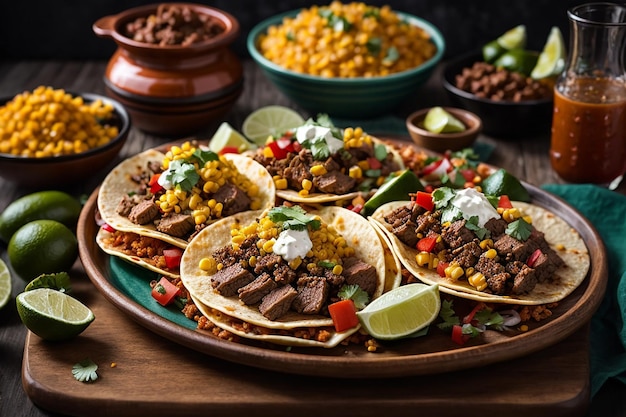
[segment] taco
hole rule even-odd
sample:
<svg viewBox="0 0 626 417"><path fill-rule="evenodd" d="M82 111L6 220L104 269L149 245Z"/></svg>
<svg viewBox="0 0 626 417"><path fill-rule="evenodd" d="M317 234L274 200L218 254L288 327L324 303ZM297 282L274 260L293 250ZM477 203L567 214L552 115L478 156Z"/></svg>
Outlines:
<svg viewBox="0 0 626 417"><path fill-rule="evenodd" d="M572 292L585 280L590 264L589 253L580 235L562 219L542 207L528 203L514 202L508 207L494 208L483 194L474 191L443 189L434 192L435 207L425 207L413 201L388 203L378 208L369 219L387 234L394 250L405 268L423 282L438 285L442 292L478 301L527 305L547 304L560 301ZM456 195L470 196L484 205L482 210L466 206L466 211L452 203Z"/></svg>
<svg viewBox="0 0 626 417"><path fill-rule="evenodd" d="M309 120L305 125L289 131L278 138L270 138L264 146L257 149L253 156L255 160L265 167L274 178L277 186L276 195L285 200L298 203L321 203L351 199L361 194L369 194L379 187L390 174L404 169L404 163L401 157L393 147L369 135L358 128L339 129L328 123L324 126Z"/></svg>
<svg viewBox="0 0 626 417"><path fill-rule="evenodd" d="M98 197L98 209L103 221L115 230L131 232L158 239L184 249L190 240L198 231L217 220L242 211L267 209L275 204L275 187L272 178L262 166L248 157L236 154L219 155L186 142L179 147L173 147L165 154L153 149L141 153L122 162L109 173L101 185Z"/></svg>
<svg viewBox="0 0 626 417"><path fill-rule="evenodd" d="M340 333L336 332L327 307L349 292L370 301L379 296L384 289L386 272L383 247L375 229L361 216L347 209L333 206L307 212L299 206L278 206L259 216L249 212L235 215L212 224L200 232L184 252L180 269L182 282L207 318L219 326L246 338L270 341L278 344L332 347L359 329L357 326Z"/></svg>

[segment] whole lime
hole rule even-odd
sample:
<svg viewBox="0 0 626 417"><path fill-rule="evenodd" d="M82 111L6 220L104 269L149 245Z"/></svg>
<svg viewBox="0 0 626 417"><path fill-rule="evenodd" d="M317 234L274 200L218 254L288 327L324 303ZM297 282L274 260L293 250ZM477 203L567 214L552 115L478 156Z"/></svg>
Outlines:
<svg viewBox="0 0 626 417"><path fill-rule="evenodd" d="M4 242L8 242L13 234L22 226L31 221L42 219L55 220L60 222L73 229L75 226L82 207L78 200L65 192L53 190L32 193L19 198L8 205L0 215L0 237Z"/></svg>
<svg viewBox="0 0 626 417"><path fill-rule="evenodd" d="M55 220L35 220L24 225L17 230L10 239L8 246L9 261L15 272L23 279L28 282L40 275L68 271L78 257L78 243L75 235L68 227Z"/></svg>

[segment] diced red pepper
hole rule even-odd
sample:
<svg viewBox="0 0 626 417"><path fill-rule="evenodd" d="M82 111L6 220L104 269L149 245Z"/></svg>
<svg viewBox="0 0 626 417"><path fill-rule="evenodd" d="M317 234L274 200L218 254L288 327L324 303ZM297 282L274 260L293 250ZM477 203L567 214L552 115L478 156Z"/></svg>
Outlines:
<svg viewBox="0 0 626 417"><path fill-rule="evenodd" d="M503 195L499 197L498 204L498 208L505 208L503 209L513 208L513 206L508 196L507 195Z"/></svg>
<svg viewBox="0 0 626 417"><path fill-rule="evenodd" d="M356 213L360 213L362 211L363 207L363 205L361 204L357 204L353 205L350 205L348 208L352 211Z"/></svg>
<svg viewBox="0 0 626 417"><path fill-rule="evenodd" d="M538 259L542 254L542 253L541 249L536 249L530 256L526 262L529 267L533 267L537 261Z"/></svg>
<svg viewBox="0 0 626 417"><path fill-rule="evenodd" d="M458 344L459 345L463 345L469 339L469 335L463 334L463 327L460 325L454 325L452 328L452 341Z"/></svg>
<svg viewBox="0 0 626 417"><path fill-rule="evenodd" d="M161 277L160 281L154 286L151 292L152 297L161 305L166 306L174 302L176 296L180 295L181 289L172 283L165 277Z"/></svg>
<svg viewBox="0 0 626 417"><path fill-rule="evenodd" d="M224 146L219 152L220 155L231 153L237 154L239 153L239 149L237 147L233 146Z"/></svg>
<svg viewBox="0 0 626 417"><path fill-rule="evenodd" d="M437 273L442 277L446 277L445 270L449 265L449 263L447 262L440 261L437 265Z"/></svg>
<svg viewBox="0 0 626 417"><path fill-rule="evenodd" d="M419 240L416 245L417 249L422 252L432 252L435 247L436 243L436 237L424 237Z"/></svg>
<svg viewBox="0 0 626 417"><path fill-rule="evenodd" d="M103 223L105 224L102 224L101 228L106 231L110 233L113 233L117 230L107 223Z"/></svg>
<svg viewBox="0 0 626 417"><path fill-rule="evenodd" d="M152 194L156 194L164 188L158 183L158 180L161 174L160 173L156 173L151 177L149 183L150 191Z"/></svg>
<svg viewBox="0 0 626 417"><path fill-rule="evenodd" d="M433 194L422 191L418 191L416 194L415 199L416 204L417 204L422 207L428 211L432 211L434 208L434 203L432 199L432 195Z"/></svg>
<svg viewBox="0 0 626 417"><path fill-rule="evenodd" d="M329 313L332 319L337 332L341 332L357 326L359 322L356 313L356 308L353 301L350 299L342 300L329 305L328 308Z"/></svg>
<svg viewBox="0 0 626 417"><path fill-rule="evenodd" d="M166 265L169 269L179 268L183 252L180 248L176 247L172 247L163 250L163 255L165 259Z"/></svg>
<svg viewBox="0 0 626 417"><path fill-rule="evenodd" d="M476 304L476 305L469 314L464 317L463 322L465 324L469 324L473 321L476 314L487 307L485 303L480 302Z"/></svg>
<svg viewBox="0 0 626 417"><path fill-rule="evenodd" d="M377 159L374 157L368 157L367 159L369 166L370 169L380 169L382 166L381 162Z"/></svg>

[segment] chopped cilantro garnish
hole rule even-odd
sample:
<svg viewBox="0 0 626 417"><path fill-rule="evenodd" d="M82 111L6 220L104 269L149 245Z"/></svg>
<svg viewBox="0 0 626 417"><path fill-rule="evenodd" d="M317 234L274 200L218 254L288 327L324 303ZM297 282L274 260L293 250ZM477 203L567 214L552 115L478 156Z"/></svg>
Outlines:
<svg viewBox="0 0 626 417"><path fill-rule="evenodd" d="M347 31L351 30L352 24L343 17L338 16L333 13L330 9L326 8L320 10L318 14L323 18L327 19L327 23L329 27L331 27L336 31Z"/></svg>
<svg viewBox="0 0 626 417"><path fill-rule="evenodd" d="M175 160L170 163L168 170L166 172L166 180L185 191L191 191L198 181L199 181L200 177L193 164L179 160Z"/></svg>
<svg viewBox="0 0 626 417"><path fill-rule="evenodd" d="M443 321L436 326L443 330L451 330L456 325L462 325L462 333L474 337L482 333L484 329L488 328L500 331L504 330L504 319L499 313L488 307L483 308L474 314L471 323L461 323L460 319L456 314L453 307L453 301L449 300L443 300L440 311L439 318Z"/></svg>
<svg viewBox="0 0 626 417"><path fill-rule="evenodd" d="M304 230L308 227L314 230L320 229L321 224L320 220L316 219L312 216L307 214L300 206L287 207L286 205L272 208L268 213L268 216L273 223L282 223L282 227L285 229L300 230Z"/></svg>
<svg viewBox="0 0 626 417"><path fill-rule="evenodd" d="M195 158L200 162L200 166L205 166L206 162L219 160L219 155L216 153L212 151L208 150L203 150L198 148L194 151L193 156Z"/></svg>
<svg viewBox="0 0 626 417"><path fill-rule="evenodd" d="M387 50L387 54L384 58L383 61L391 62L391 63L395 62L399 59L400 55L397 49L398 48L396 48L392 46Z"/></svg>
<svg viewBox="0 0 626 417"><path fill-rule="evenodd" d="M371 55L377 55L380 53L382 46L382 41L379 37L374 37L369 39L366 43L366 47L368 51Z"/></svg>
<svg viewBox="0 0 626 417"><path fill-rule="evenodd" d="M443 300L440 311L439 316L443 321L437 325L440 329L445 330L450 330L455 325L460 325L460 320L453 309L453 302L449 300Z"/></svg>
<svg viewBox="0 0 626 417"><path fill-rule="evenodd" d="M286 35L286 39L289 41L295 41L295 36L292 31L288 31Z"/></svg>
<svg viewBox="0 0 626 417"><path fill-rule="evenodd" d="M370 17L374 18L378 20L380 17L380 9L376 7L370 7L366 9L366 10L363 17L365 18Z"/></svg>
<svg viewBox="0 0 626 417"><path fill-rule="evenodd" d="M160 284L157 284L155 287L155 291L159 293L160 294L165 294L166 292L166 290L164 286Z"/></svg>
<svg viewBox="0 0 626 417"><path fill-rule="evenodd" d="M432 192L434 202L437 209L441 209L446 207L451 200L453 199L455 195L453 190L447 187L441 187Z"/></svg>
<svg viewBox="0 0 626 417"><path fill-rule="evenodd" d="M336 264L336 263L330 261L322 260L320 261L318 261L317 265L321 267L330 269L337 265Z"/></svg>
<svg viewBox="0 0 626 417"><path fill-rule="evenodd" d="M523 241L527 240L530 236L532 232L532 226L528 223L522 218L520 218L510 223L509 223L505 231L505 233L518 240Z"/></svg>
<svg viewBox="0 0 626 417"><path fill-rule="evenodd" d="M337 295L343 300L347 299L351 299L354 303L356 308L359 310L363 309L369 302L369 296L360 286L356 284L346 285L342 286Z"/></svg>
<svg viewBox="0 0 626 417"><path fill-rule="evenodd" d="M482 240L490 236L490 234L489 230L483 227L479 227L478 224L478 216L473 216L468 220L466 221L465 226L465 227L474 232L479 239Z"/></svg>
<svg viewBox="0 0 626 417"><path fill-rule="evenodd" d="M95 381L98 377L97 373L98 365L91 360L92 359L87 358L78 363L74 364L72 368L72 373L75 379L81 382L86 382Z"/></svg>
<svg viewBox="0 0 626 417"><path fill-rule="evenodd" d="M309 142L309 148L311 151L314 160L323 160L327 159L330 155L330 151L326 142L323 137L318 137L320 138L315 138Z"/></svg>

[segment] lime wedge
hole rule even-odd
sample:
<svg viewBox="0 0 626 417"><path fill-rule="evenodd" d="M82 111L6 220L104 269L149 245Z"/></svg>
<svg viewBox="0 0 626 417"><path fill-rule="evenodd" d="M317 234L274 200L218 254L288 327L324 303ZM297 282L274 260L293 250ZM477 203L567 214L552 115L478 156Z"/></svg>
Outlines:
<svg viewBox="0 0 626 417"><path fill-rule="evenodd" d="M554 25L551 30L545 45L534 68L531 72L531 77L534 79L540 79L552 77L559 75L563 70L565 66L566 50L563 38L560 29Z"/></svg>
<svg viewBox="0 0 626 417"><path fill-rule="evenodd" d="M289 108L275 105L260 108L247 116L242 125L242 131L245 136L253 142L260 146L264 145L269 136L277 137L289 130L303 125L305 121L300 114Z"/></svg>
<svg viewBox="0 0 626 417"><path fill-rule="evenodd" d="M496 40L499 45L506 50L519 49L525 48L526 42L526 29L525 25L519 25L507 31L499 37Z"/></svg>
<svg viewBox="0 0 626 417"><path fill-rule="evenodd" d="M64 293L48 288L40 288L21 293L16 298L16 303L19 316L28 329L45 340L57 341L70 339L84 331L95 318L93 312L86 306L76 299Z"/></svg>
<svg viewBox="0 0 626 417"><path fill-rule="evenodd" d="M9 270L7 266L4 261L0 258L0 308L4 307L8 302L11 296L12 286L11 275Z"/></svg>
<svg viewBox="0 0 626 417"><path fill-rule="evenodd" d="M218 153L223 149L227 147L233 147L237 149L239 153L241 153L255 146L238 132L227 122L222 122L209 142L209 149L214 152Z"/></svg>
<svg viewBox="0 0 626 417"><path fill-rule="evenodd" d="M538 61L539 54L537 52L520 49L513 49L502 54L494 63L495 67L503 68L513 72L517 72L529 76Z"/></svg>
<svg viewBox="0 0 626 417"><path fill-rule="evenodd" d="M384 204L393 201L410 201L410 193L415 193L424 189L422 184L416 174L411 169L406 169L397 176L384 183L369 200L365 203L361 212L365 216L369 216L379 207Z"/></svg>
<svg viewBox="0 0 626 417"><path fill-rule="evenodd" d="M493 40L483 46L482 50L484 62L492 63L507 50L498 44L497 40Z"/></svg>
<svg viewBox="0 0 626 417"><path fill-rule="evenodd" d="M483 180L481 184L482 192L486 195L498 196L507 195L511 200L528 202L530 199L530 195L526 189L517 178L504 169L499 169Z"/></svg>
<svg viewBox="0 0 626 417"><path fill-rule="evenodd" d="M464 131L466 129L465 124L441 107L433 107L428 112L424 120L424 126L426 130L435 133L451 133Z"/></svg>
<svg viewBox="0 0 626 417"><path fill-rule="evenodd" d="M358 318L367 332L374 338L387 340L401 338L412 334L426 327L438 316L441 305L438 285L430 285L415 283L398 287L383 294L357 313Z"/></svg>

